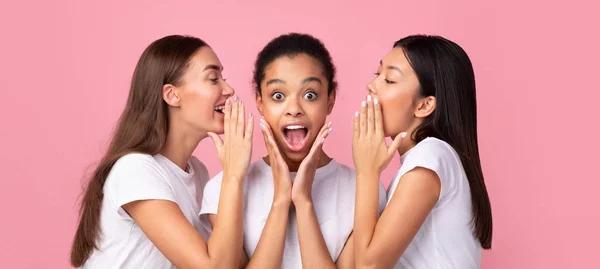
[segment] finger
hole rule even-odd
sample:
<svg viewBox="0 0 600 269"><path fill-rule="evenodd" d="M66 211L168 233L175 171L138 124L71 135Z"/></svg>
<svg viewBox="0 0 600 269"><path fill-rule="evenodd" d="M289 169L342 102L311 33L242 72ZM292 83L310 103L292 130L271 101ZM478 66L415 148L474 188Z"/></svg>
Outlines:
<svg viewBox="0 0 600 269"><path fill-rule="evenodd" d="M239 97L235 96L232 101L231 116L230 126L230 130L233 135L237 134L237 130L238 114L238 98Z"/></svg>
<svg viewBox="0 0 600 269"><path fill-rule="evenodd" d="M357 110L354 115L353 122L354 126L353 127L353 140L356 141L359 137L360 133L359 118L359 113Z"/></svg>
<svg viewBox="0 0 600 269"><path fill-rule="evenodd" d="M253 117L252 113L249 113L249 115L246 126L245 130L245 134L244 136L246 140L246 142L250 143L252 142L253 130Z"/></svg>
<svg viewBox="0 0 600 269"><path fill-rule="evenodd" d="M373 103L371 95L368 95L367 100L367 134L371 135L374 134L374 130L375 126L374 118Z"/></svg>
<svg viewBox="0 0 600 269"><path fill-rule="evenodd" d="M383 136L384 134L383 127L382 110L381 105L379 102L377 98L376 97L373 101L375 117L375 134L378 136Z"/></svg>
<svg viewBox="0 0 600 269"><path fill-rule="evenodd" d="M359 119L360 137L364 137L366 135L367 131L367 114L366 101L362 101L360 110Z"/></svg>
<svg viewBox="0 0 600 269"><path fill-rule="evenodd" d="M244 104L242 100L239 100L238 106L238 116L237 129L237 133L238 135L242 135L244 134L245 120L245 108Z"/></svg>
<svg viewBox="0 0 600 269"><path fill-rule="evenodd" d="M230 133L230 127L229 129L231 117L231 98L228 98L226 101L224 111L225 116L224 119L224 134L226 135Z"/></svg>
<svg viewBox="0 0 600 269"><path fill-rule="evenodd" d="M223 146L223 142L221 138L215 133L211 132L208 132L209 137L212 139L218 152L220 152Z"/></svg>
<svg viewBox="0 0 600 269"><path fill-rule="evenodd" d="M259 126L260 125L261 132L263 135L264 143L269 155L271 155L272 154L271 149L269 143L269 139L267 133L266 127L264 126L264 122L262 118L260 120Z"/></svg>
<svg viewBox="0 0 600 269"><path fill-rule="evenodd" d="M327 137L331 132L332 130L331 126L332 122L329 122L329 123L323 126L311 148L307 157L312 158L310 157L314 156L322 149L322 145Z"/></svg>
<svg viewBox="0 0 600 269"><path fill-rule="evenodd" d="M392 155L397 151L400 146L402 141L407 135L407 133L406 132L402 132L394 138L393 142L391 144L388 148L388 155Z"/></svg>

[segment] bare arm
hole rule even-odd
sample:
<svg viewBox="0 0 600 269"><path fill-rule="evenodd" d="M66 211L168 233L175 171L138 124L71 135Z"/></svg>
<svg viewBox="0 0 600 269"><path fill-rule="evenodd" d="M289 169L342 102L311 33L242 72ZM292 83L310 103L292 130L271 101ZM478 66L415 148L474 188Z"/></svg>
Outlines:
<svg viewBox="0 0 600 269"><path fill-rule="evenodd" d="M246 252L242 252L240 266L246 268L281 268L286 236L290 202L281 201L279 202L274 202L271 209L257 246L251 259L248 259ZM216 222L216 215L210 215L209 218L213 227Z"/></svg>
<svg viewBox="0 0 600 269"><path fill-rule="evenodd" d="M300 202L295 201L297 219L298 233L303 268L336 268L328 250L320 229L312 202L308 200L304 200Z"/></svg>
<svg viewBox="0 0 600 269"><path fill-rule="evenodd" d="M372 182L379 183L372 177L379 178L379 175L358 175L357 193L355 219L355 256L357 267L362 268L388 268L394 265L406 249L418 231L427 216L435 205L439 196L441 186L438 176L433 171L423 168L416 168L404 175L400 181L390 202L379 219L377 219L377 202L378 196L377 185Z"/></svg>
<svg viewBox="0 0 600 269"><path fill-rule="evenodd" d="M237 264L237 260L233 261L232 252L236 253L235 241L218 235L213 238L207 245L202 237L195 229L183 214L177 204L173 202L164 200L142 200L129 203L122 206L139 226L146 235L161 252L178 268L234 268L233 264ZM229 190L235 192L235 186ZM239 190L241 194L241 186Z"/></svg>
<svg viewBox="0 0 600 269"><path fill-rule="evenodd" d="M336 264L337 268L346 269L353 269L355 268L354 247L354 237L353 233L351 233L341 253L336 262Z"/></svg>

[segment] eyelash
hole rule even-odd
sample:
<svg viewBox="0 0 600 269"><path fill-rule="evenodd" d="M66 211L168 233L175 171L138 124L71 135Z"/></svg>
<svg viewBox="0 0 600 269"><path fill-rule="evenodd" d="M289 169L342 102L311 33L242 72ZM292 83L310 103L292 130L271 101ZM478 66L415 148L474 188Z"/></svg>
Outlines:
<svg viewBox="0 0 600 269"><path fill-rule="evenodd" d="M396 82L392 81L388 80L389 79L384 79L384 81L388 84L393 84ZM373 74L376 76L378 76L381 74L377 72Z"/></svg>
<svg viewBox="0 0 600 269"><path fill-rule="evenodd" d="M218 82L219 78L213 78L215 79L211 79L209 80L216 84ZM226 78L222 78L222 79L225 83L227 80Z"/></svg>

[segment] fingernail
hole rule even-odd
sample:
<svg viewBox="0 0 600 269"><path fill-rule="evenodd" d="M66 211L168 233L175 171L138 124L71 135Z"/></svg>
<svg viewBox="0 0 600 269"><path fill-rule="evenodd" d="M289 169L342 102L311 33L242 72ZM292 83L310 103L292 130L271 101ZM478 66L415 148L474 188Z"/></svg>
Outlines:
<svg viewBox="0 0 600 269"><path fill-rule="evenodd" d="M333 128L329 128L328 133L331 133L332 129Z"/></svg>
<svg viewBox="0 0 600 269"><path fill-rule="evenodd" d="M401 135L402 138L405 138L407 135L406 131L405 133L404 131Z"/></svg>
<svg viewBox="0 0 600 269"><path fill-rule="evenodd" d="M359 112L357 110L355 113L355 117L358 117L359 116Z"/></svg>
<svg viewBox="0 0 600 269"><path fill-rule="evenodd" d="M364 101L362 101L361 106L364 107L366 106L366 102Z"/></svg>
<svg viewBox="0 0 600 269"><path fill-rule="evenodd" d="M325 139L326 138L322 138L320 143L323 144Z"/></svg>
<svg viewBox="0 0 600 269"><path fill-rule="evenodd" d="M371 95L368 95L367 97L367 101L370 102L372 101L372 99Z"/></svg>
<svg viewBox="0 0 600 269"><path fill-rule="evenodd" d="M332 122L329 122L328 125L329 128L332 124Z"/></svg>
<svg viewBox="0 0 600 269"><path fill-rule="evenodd" d="M228 98L227 100L226 98L226 103L224 104L229 105L230 103L230 98Z"/></svg>
<svg viewBox="0 0 600 269"><path fill-rule="evenodd" d="M378 100L376 97L374 100L374 104L377 105L378 104Z"/></svg>

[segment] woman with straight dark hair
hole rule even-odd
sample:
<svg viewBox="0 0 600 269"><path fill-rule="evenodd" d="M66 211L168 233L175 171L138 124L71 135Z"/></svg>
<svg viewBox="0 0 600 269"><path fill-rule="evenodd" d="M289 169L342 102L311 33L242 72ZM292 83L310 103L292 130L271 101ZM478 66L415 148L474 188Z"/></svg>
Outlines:
<svg viewBox="0 0 600 269"><path fill-rule="evenodd" d="M354 236L355 263L358 268L455 268L459 269L480 268L481 249L490 249L492 244L492 217L490 203L483 176L478 149L475 81L473 67L465 51L458 44L438 36L413 35L401 39L394 44L393 48L381 61L375 78L368 85L367 100L363 102L354 119L353 153L357 176ZM381 172L389 163L396 151L400 154L402 163L389 188L387 205L379 219L377 212L378 186ZM385 143L385 136L394 139L390 147Z"/></svg>
<svg viewBox="0 0 600 269"><path fill-rule="evenodd" d="M223 67L214 51L203 41L194 37L174 35L162 38L149 45L140 57L134 72L127 102L107 151L92 175L84 193L80 213L80 219L71 250L71 264L76 267L89 268L237 268L242 250L242 185L251 156L252 120L250 116L245 127L245 115L243 103L233 96L234 91L222 77ZM209 179L207 168L192 153L200 141L209 136L214 140L224 170L223 183L220 194L218 222L207 243L208 232L202 228L199 218L203 189ZM224 134L224 141L216 134Z"/></svg>

